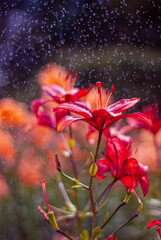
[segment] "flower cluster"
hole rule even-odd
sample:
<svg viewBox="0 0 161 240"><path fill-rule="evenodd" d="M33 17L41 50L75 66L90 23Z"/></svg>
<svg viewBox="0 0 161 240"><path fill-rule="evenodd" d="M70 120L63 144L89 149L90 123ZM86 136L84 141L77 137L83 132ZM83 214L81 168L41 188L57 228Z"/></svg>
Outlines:
<svg viewBox="0 0 161 240"><path fill-rule="evenodd" d="M149 115L143 112L138 112L126 114L124 112L131 108L141 100L137 98L123 99L114 103L110 104L115 88L113 84L110 94L108 89L104 90L101 82L97 82L95 88L92 84L88 89L79 89L74 87L78 74L72 79L72 70L65 74L65 71L61 69L56 73L57 77L53 76L53 81L51 75L47 74L49 78L47 82L41 81L41 85L43 96L39 99L32 102L32 109L37 120L37 124L50 128L64 136L62 142L69 154L69 158L74 176L73 178L64 173L57 154L55 158L57 169L61 175L73 182L75 190L75 197L76 205L73 204L65 190L63 183L59 180L58 185L66 203L68 210L72 216L72 218L77 220L78 224L78 228L83 239L89 239L89 233L85 230L82 231L82 216L86 217L87 213L92 216L92 240L103 234L102 230L119 209L123 205L128 203L131 195L133 193L139 203L139 207L134 215L109 235L107 239L114 239L114 234L135 217L138 216L142 208L142 203L135 191L139 182L144 196L148 193L149 183L147 176L148 167L138 162L135 158L131 156L131 138L125 135L126 131L118 130L118 126L124 118L130 118L128 127L124 126L121 128L133 130L138 126L138 122L152 130L153 126L153 120ZM97 225L97 215L106 200L106 196L113 186L119 180L124 184L126 189L126 195L123 201L110 216L106 219L102 225ZM98 133L98 139L93 142L96 147L95 153L87 165L85 160L79 171L75 160L74 151L76 145L77 139L83 138L82 129L85 136L85 140L90 146L90 142L91 135ZM56 231L69 239L75 239L67 233L61 230L57 223L59 217L55 216L53 208L51 212L46 192L45 179L42 184L44 195L48 210L47 216L39 206L40 213L46 217ZM113 178L111 182L107 183L106 188L101 195L97 204L95 202L95 194L93 190L93 180L96 179L105 179L108 175L109 171ZM78 188L84 188L89 194L89 199L90 203L87 209L92 212L81 211L79 207ZM89 184L80 183L79 177L82 169L89 169ZM88 101L88 95L93 91L93 97L92 101ZM105 142L106 147L100 151L102 142ZM62 219L68 219L68 214L62 215ZM95 108L92 104L93 99L95 99ZM69 134L69 141L66 141L68 132ZM50 159L54 159L50 151ZM47 70L51 72L52 66Z"/></svg>
<svg viewBox="0 0 161 240"><path fill-rule="evenodd" d="M54 64L51 64L42 70L39 76L39 82L41 90L41 97L31 102L31 111L29 111L25 105L12 99L4 99L0 101L0 138L3 140L0 146L0 157L4 163L4 168L12 168L20 182L29 187L34 187L39 186L41 181L46 207L37 206L44 220L51 224L56 232L55 239L61 234L62 239L79 239L83 240L96 239L120 239L116 235L123 227L140 214L143 206L138 193L138 184L141 188L144 198L147 194L149 189L148 170L148 165L140 161L141 157L138 155L137 150L138 141L133 142L133 135L130 133L136 129L145 129L148 133L152 135L155 152L155 159L157 168L160 168L158 141L157 135L161 126L161 119L158 118L158 105L144 107L143 111L133 113L132 108L141 100L138 98L122 99L114 103L115 88L112 84L111 91L103 88L103 83L97 81L95 86L91 85L87 88L80 89L75 87L75 83L78 78L78 73L72 78L73 70L67 72L65 69ZM108 224L115 215L129 201L132 194L139 205L135 213L118 226L110 231ZM54 177L56 181L65 203L63 208L50 205L47 196L45 177L48 180ZM122 202L117 206L113 212L109 211L101 222L98 221L101 211L108 201L108 193L122 187L125 196ZM10 191L3 171L0 175L0 182L1 188L0 199L9 195ZM63 183L64 179L72 184L72 190L66 191L65 187ZM154 220L148 224L148 228L157 225L161 226L160 220ZM81 204L79 192L83 189L86 202ZM89 217L89 226L83 226L83 220ZM157 230L161 237L160 227ZM124 113L129 109L131 113ZM68 227L74 225L73 229Z"/></svg>

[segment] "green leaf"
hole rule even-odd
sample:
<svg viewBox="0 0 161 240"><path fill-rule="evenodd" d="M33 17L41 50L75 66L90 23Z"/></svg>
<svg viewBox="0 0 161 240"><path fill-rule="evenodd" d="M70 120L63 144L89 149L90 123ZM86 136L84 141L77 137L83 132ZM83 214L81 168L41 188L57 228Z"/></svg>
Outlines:
<svg viewBox="0 0 161 240"><path fill-rule="evenodd" d="M91 157L92 155L92 159L94 162L94 156L92 152L90 152Z"/></svg>
<svg viewBox="0 0 161 240"><path fill-rule="evenodd" d="M88 190L88 186L87 186L80 182L74 177L73 176L73 181L74 181L76 185L72 186L72 188L80 188Z"/></svg>
<svg viewBox="0 0 161 240"><path fill-rule="evenodd" d="M80 239L83 240L89 240L89 234L87 230L83 230L80 235Z"/></svg>
<svg viewBox="0 0 161 240"><path fill-rule="evenodd" d="M83 213L80 217L81 219L85 219L91 217L93 217L93 213L91 212L85 212L87 213Z"/></svg>
<svg viewBox="0 0 161 240"><path fill-rule="evenodd" d="M97 228L94 228L92 232L93 236L100 236L102 233L102 231L100 227L95 227Z"/></svg>
<svg viewBox="0 0 161 240"><path fill-rule="evenodd" d="M74 139L71 139L69 142L69 147L70 149L74 147L75 146L75 142Z"/></svg>
<svg viewBox="0 0 161 240"><path fill-rule="evenodd" d="M74 182L78 185L81 185L79 181L74 177L73 178Z"/></svg>
<svg viewBox="0 0 161 240"><path fill-rule="evenodd" d="M74 185L70 188L78 188L76 189L80 188L78 189L84 189L83 186L79 185Z"/></svg>
<svg viewBox="0 0 161 240"><path fill-rule="evenodd" d="M109 216L109 212L107 212L105 218L104 217L104 222L102 223L104 223L108 220Z"/></svg>
<svg viewBox="0 0 161 240"><path fill-rule="evenodd" d="M109 199L110 198L106 199L100 207L99 206L98 212L102 209L109 200Z"/></svg>
<svg viewBox="0 0 161 240"><path fill-rule="evenodd" d="M91 176L94 176L95 175L97 171L97 167L96 163L93 163L91 166L89 171Z"/></svg>

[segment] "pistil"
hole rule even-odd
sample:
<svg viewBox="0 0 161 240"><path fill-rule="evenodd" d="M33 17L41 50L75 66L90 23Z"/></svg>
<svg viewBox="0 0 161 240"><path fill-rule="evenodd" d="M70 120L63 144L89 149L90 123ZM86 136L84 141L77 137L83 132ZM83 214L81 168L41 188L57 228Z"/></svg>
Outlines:
<svg viewBox="0 0 161 240"><path fill-rule="evenodd" d="M101 110L102 106L102 87L103 83L99 82L97 82L96 85L98 89L99 100L98 101L99 104L98 105Z"/></svg>

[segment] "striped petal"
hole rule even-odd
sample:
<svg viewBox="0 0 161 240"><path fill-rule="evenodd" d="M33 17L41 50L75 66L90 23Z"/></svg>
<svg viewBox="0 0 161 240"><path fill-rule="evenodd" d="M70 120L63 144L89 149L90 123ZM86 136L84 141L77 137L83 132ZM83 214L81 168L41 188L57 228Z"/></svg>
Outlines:
<svg viewBox="0 0 161 240"><path fill-rule="evenodd" d="M84 120L84 118L75 118L71 116L68 115L60 119L59 123L58 121L57 130L58 132L62 132L61 131L72 123L80 120Z"/></svg>
<svg viewBox="0 0 161 240"><path fill-rule="evenodd" d="M123 99L107 107L107 111L110 112L116 113L123 112L134 106L136 103L140 101L140 99L138 98L133 98L129 99Z"/></svg>
<svg viewBox="0 0 161 240"><path fill-rule="evenodd" d="M120 115L115 117L111 117L111 119L107 120L107 122L105 124L104 129L105 129L110 126L114 123L120 119L129 117L136 118L137 118L145 122L150 126L152 126L152 122L150 118L146 115L144 113L138 112L137 113L133 113L125 115Z"/></svg>
<svg viewBox="0 0 161 240"><path fill-rule="evenodd" d="M42 87L42 91L48 95L52 97L54 97L58 95L59 97L59 95L63 95L67 93L65 89L60 86L57 85L57 84L53 84L49 86L46 86Z"/></svg>
<svg viewBox="0 0 161 240"><path fill-rule="evenodd" d="M92 112L86 107L80 104L76 103L70 103L66 102L68 103L63 103L59 105L55 108L52 110L55 111L59 109L62 109L78 114L84 117L87 117L88 118L92 116Z"/></svg>

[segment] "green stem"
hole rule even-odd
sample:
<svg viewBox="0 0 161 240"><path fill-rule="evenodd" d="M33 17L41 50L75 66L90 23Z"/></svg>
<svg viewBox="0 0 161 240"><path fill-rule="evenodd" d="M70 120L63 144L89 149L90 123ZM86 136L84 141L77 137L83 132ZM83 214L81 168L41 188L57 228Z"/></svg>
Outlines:
<svg viewBox="0 0 161 240"><path fill-rule="evenodd" d="M134 189L132 190L134 191L132 191L137 200L139 204L139 206L135 214L134 214L119 226L114 232L109 235L110 237L110 235L114 235L116 233L121 229L127 224L131 221L138 216L139 216L140 213L143 207L143 205L141 201L137 195ZM131 194L128 196L127 194L123 202L127 203ZM120 203L119 207L121 205Z"/></svg>
<svg viewBox="0 0 161 240"><path fill-rule="evenodd" d="M96 152L95 153L94 162L96 163L98 155L100 145L101 141L102 134L102 130L100 130L99 133L97 144Z"/></svg>
<svg viewBox="0 0 161 240"><path fill-rule="evenodd" d="M108 193L111 189L114 184L117 180L118 179L114 179L107 187L101 195L102 197L97 207L95 212L97 213L100 207L104 201Z"/></svg>
<svg viewBox="0 0 161 240"><path fill-rule="evenodd" d="M127 224L139 215L137 212L129 218L123 223L112 233L111 233L108 237L115 234Z"/></svg>
<svg viewBox="0 0 161 240"><path fill-rule="evenodd" d="M70 150L71 148L71 152L72 154L70 155L70 159L74 174L74 176L77 180L78 174L77 170L76 165L73 158L73 148L71 146ZM69 127L69 131L70 139L73 139L72 129L70 125Z"/></svg>
<svg viewBox="0 0 161 240"><path fill-rule="evenodd" d="M75 240L69 236L69 235L59 228L59 229L55 231L59 233L62 235L71 240Z"/></svg>
<svg viewBox="0 0 161 240"><path fill-rule="evenodd" d="M161 168L161 164L160 164L158 150L158 146L156 138L156 136L157 135L153 134L153 141L155 152L156 159L157 165L159 169Z"/></svg>
<svg viewBox="0 0 161 240"><path fill-rule="evenodd" d="M103 225L102 224L101 229L103 229L112 218L117 212L120 208L126 204L128 203L124 201L114 210L114 211L107 220L108 221L105 221Z"/></svg>
<svg viewBox="0 0 161 240"><path fill-rule="evenodd" d="M91 176L90 181L89 191L91 203L93 215L93 224L92 229L95 228L96 224L96 218L95 207L94 198L93 194L92 189L93 176Z"/></svg>
<svg viewBox="0 0 161 240"><path fill-rule="evenodd" d="M78 195L78 191L79 190L75 189L75 202L77 210L77 214L76 215L78 226L79 232L82 232L82 222L79 216L78 217L79 207L79 202ZM71 152L72 154L70 155L70 159L72 166L75 178L77 179L78 177L78 173L75 162L74 163L73 154L73 149L71 146ZM73 138L72 129L70 125L69 128L70 140L74 139Z"/></svg>
<svg viewBox="0 0 161 240"><path fill-rule="evenodd" d="M92 190L93 176L91 176L90 181L89 187L89 191L91 203L93 215L93 221L92 228L93 230L96 226L96 216L95 207L94 198ZM100 145L101 141L102 134L102 130L100 130L99 133L97 144L95 155L94 160L95 164L96 163L98 155Z"/></svg>

